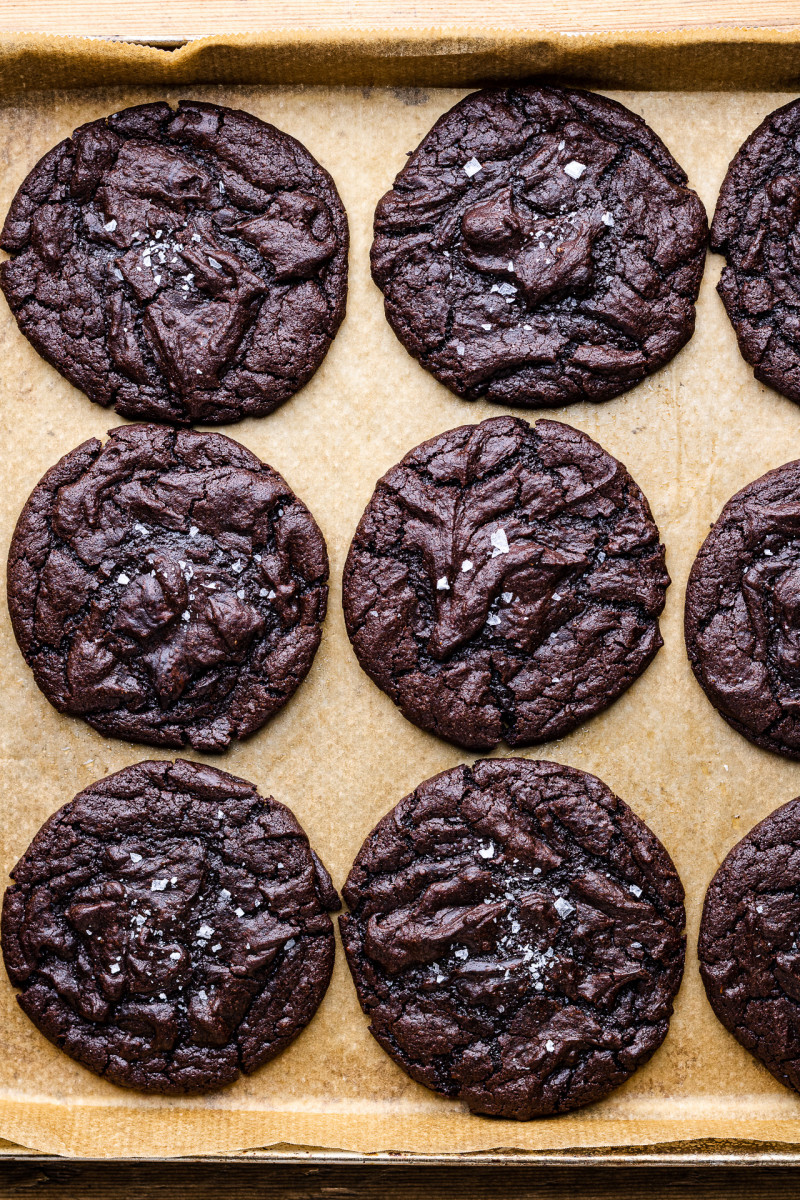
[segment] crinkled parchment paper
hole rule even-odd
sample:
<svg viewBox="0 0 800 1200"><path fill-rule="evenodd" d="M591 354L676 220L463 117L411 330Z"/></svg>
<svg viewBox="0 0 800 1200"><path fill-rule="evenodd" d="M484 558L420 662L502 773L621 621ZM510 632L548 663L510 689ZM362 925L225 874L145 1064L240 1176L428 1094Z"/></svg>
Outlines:
<svg viewBox="0 0 800 1200"><path fill-rule="evenodd" d="M524 752L595 772L653 828L671 852L687 890L690 950L670 1035L653 1060L604 1102L566 1116L520 1124L481 1118L413 1083L370 1038L341 952L330 989L313 1023L278 1060L210 1097L166 1100L119 1089L95 1077L51 1046L17 1007L11 986L0 971L0 1136L41 1150L97 1156L198 1154L290 1143L368 1152L387 1149L422 1152L639 1145L711 1136L800 1143L800 1098L785 1090L720 1027L705 1000L693 952L704 889L726 852L756 821L800 792L800 766L756 749L730 729L710 706L689 672L681 632L684 585L694 554L727 497L763 472L800 455L800 409L752 379L714 289L721 261L711 256L702 289L695 337L671 365L618 400L546 413L585 430L625 463L648 497L666 544L672 581L662 626L665 645L648 671L611 709L559 742ZM470 756L410 725L361 671L347 641L340 608L340 576L350 538L378 477L418 441L505 410L459 400L422 370L393 337L367 269L373 208L410 151L461 90L199 87L36 93L0 109L0 212L40 155L80 124L132 103L188 95L244 108L298 137L333 174L348 212L353 236L348 316L321 369L305 389L273 415L225 430L282 473L313 512L327 539L332 561L332 592L323 641L309 677L291 703L261 733L210 762L248 779L292 808L340 887L365 835L382 815L420 781ZM39 693L2 612L3 800L0 851L4 877L46 817L97 777L161 752L103 738L79 721L59 716ZM17 515L37 479L62 455L120 420L85 399L36 355L0 301L0 401L3 427L1 512L3 561ZM775 93L612 93L653 125L683 166L711 212L728 160L763 115L792 97Z"/></svg>

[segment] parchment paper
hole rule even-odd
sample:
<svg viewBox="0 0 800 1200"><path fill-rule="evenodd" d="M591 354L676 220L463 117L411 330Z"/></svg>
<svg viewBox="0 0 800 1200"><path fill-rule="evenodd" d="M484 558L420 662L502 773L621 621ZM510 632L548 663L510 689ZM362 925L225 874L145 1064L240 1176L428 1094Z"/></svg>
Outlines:
<svg viewBox="0 0 800 1200"><path fill-rule="evenodd" d="M105 1083L53 1048L24 1016L0 970L0 1136L45 1151L100 1156L202 1154L283 1143L369 1152L387 1149L419 1152L636 1145L712 1137L800 1142L800 1098L784 1089L722 1029L705 1000L693 952L705 886L728 850L755 822L800 792L800 766L754 748L722 722L694 681L686 661L681 626L685 578L705 533L729 495L762 473L800 455L800 409L752 379L714 289L721 261L711 256L702 289L695 337L672 364L628 394L599 406L579 405L546 413L586 431L625 463L647 495L666 544L672 583L662 624L665 645L645 675L611 709L560 741L522 753L570 764L601 776L658 833L676 862L687 892L689 948L685 978L668 1038L653 1060L607 1100L572 1115L522 1124L483 1119L413 1083L369 1037L341 951L329 991L313 1023L277 1061L214 1096L172 1100L142 1096ZM273 415L225 430L282 473L308 504L326 535L332 562L331 600L323 641L309 677L288 707L254 738L208 761L248 779L292 808L340 887L360 844L375 822L420 781L471 756L411 726L362 672L347 641L340 609L340 574L350 538L377 478L415 444L443 430L506 410L458 400L420 368L393 337L367 269L373 208L410 151L461 90L192 87L35 93L0 110L0 214L38 157L79 124L131 103L189 95L245 108L300 138L334 175L352 223L352 272L346 320L323 366L307 388ZM3 819L0 828L0 869L4 877L45 818L90 781L160 751L102 738L79 721L59 716L39 693L14 641L4 607L0 643L0 696L3 718ZM3 433L1 510L3 563L16 516L37 480L59 457L90 436L101 437L119 419L92 404L38 357L0 301L0 408ZM726 165L741 141L787 94L609 92L647 119L683 164L711 214Z"/></svg>

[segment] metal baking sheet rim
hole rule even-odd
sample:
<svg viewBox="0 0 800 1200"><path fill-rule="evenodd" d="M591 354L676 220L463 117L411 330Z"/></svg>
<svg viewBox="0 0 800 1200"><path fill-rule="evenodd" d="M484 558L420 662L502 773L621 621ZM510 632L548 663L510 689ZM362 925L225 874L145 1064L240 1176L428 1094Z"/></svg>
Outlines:
<svg viewBox="0 0 800 1200"><path fill-rule="evenodd" d="M253 1149L222 1155L203 1155L125 1159L80 1159L87 1163L130 1162L143 1163L260 1163L272 1165L387 1166L475 1166L606 1167L767 1167L796 1166L800 1164L800 1147L781 1143L707 1140L700 1142L682 1142L643 1146L627 1145L618 1147L580 1150L469 1152L448 1155L390 1151L363 1154L319 1148ZM138 45L166 51L177 50L207 35L182 36L146 35L135 37L103 35L98 40ZM34 1160L44 1166L80 1156L59 1156L10 1145L0 1149L0 1163L29 1163Z"/></svg>
<svg viewBox="0 0 800 1200"><path fill-rule="evenodd" d="M630 1146L581 1151L502 1151L445 1155L390 1151L362 1154L324 1149L289 1147L284 1150L248 1150L226 1154L181 1156L177 1157L103 1158L47 1154L18 1147L0 1150L0 1173L3 1163L53 1165L66 1161L105 1164L125 1162L147 1164L203 1163L208 1164L256 1163L278 1166L341 1166L478 1167L493 1168L514 1166L619 1168L628 1167L664 1168L733 1167L739 1168L790 1167L800 1164L800 1148L781 1144L710 1141L701 1143L674 1143L644 1147Z"/></svg>

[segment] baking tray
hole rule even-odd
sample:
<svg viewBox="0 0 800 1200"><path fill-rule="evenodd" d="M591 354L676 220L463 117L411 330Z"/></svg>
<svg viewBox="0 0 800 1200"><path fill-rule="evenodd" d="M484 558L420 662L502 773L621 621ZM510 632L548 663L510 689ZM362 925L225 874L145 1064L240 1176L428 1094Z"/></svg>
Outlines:
<svg viewBox="0 0 800 1200"><path fill-rule="evenodd" d="M712 711L689 675L680 633L683 582L704 531L730 493L763 471L800 454L797 408L752 380L714 291L720 261L709 260L694 339L674 363L627 395L599 407L579 406L547 413L587 431L626 463L649 497L667 545L673 581L662 625L666 644L647 674L612 709L561 741L525 751L526 756L553 758L598 773L646 819L671 849L688 890L690 955L670 1037L651 1063L603 1104L551 1121L519 1125L474 1118L413 1084L371 1043L340 953L334 982L316 1020L287 1053L252 1080L294 1101L278 1120L243 1082L247 1121L230 1118L231 1091L197 1102L186 1135L187 1104L136 1097L99 1082L48 1046L17 1009L4 980L0 998L0 1156L36 1152L146 1158L231 1154L272 1162L550 1163L786 1165L800 1160L800 1104L725 1034L704 1002L693 955L699 904L717 862L755 821L800 791L798 768L743 743ZM347 543L377 476L425 436L505 410L460 401L422 372L392 337L367 269L371 210L412 146L463 90L498 80L537 77L592 86L618 96L662 133L711 211L726 161L763 114L797 93L800 37L790 31L696 30L688 33L583 36L460 29L391 32L347 29L199 39L174 50L86 39L10 35L0 38L1 210L37 157L80 122L142 99L193 95L241 105L300 137L334 174L349 212L353 238L349 315L323 367L307 389L273 416L227 430L284 473L323 525L333 560L331 610L318 660L298 697L262 733L214 762L257 783L293 807L340 885L360 841L380 816L421 780L470 756L411 727L360 671L344 638L337 588ZM34 686L13 642L4 613L0 655L6 723L4 871L9 869L43 819L87 782L151 754L147 748L108 741L51 710ZM82 398L26 345L4 306L0 315L5 466L0 511L4 552L14 520L32 485L60 454L119 421ZM310 1067L319 1061L332 1073L326 1112L308 1112ZM344 1076L351 1090L349 1108L335 1101ZM19 1064L17 1081L1 1065Z"/></svg>

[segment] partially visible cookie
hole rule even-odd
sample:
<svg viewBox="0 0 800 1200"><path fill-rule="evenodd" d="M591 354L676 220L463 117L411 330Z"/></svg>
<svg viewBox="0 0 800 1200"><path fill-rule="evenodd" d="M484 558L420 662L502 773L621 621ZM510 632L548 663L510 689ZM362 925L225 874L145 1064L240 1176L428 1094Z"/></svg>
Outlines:
<svg viewBox="0 0 800 1200"><path fill-rule="evenodd" d="M221 434L177 431L152 424L114 428L104 446L94 438L65 456L37 485L20 516L9 553L8 600L15 636L40 688L58 711L80 716L102 733L161 746L216 751L260 728L293 694L309 670L318 645L327 601L328 562L324 539L313 518L285 481L244 447Z"/></svg>
<svg viewBox="0 0 800 1200"><path fill-rule="evenodd" d="M421 142L376 208L372 276L384 294L386 316L402 344L433 376L461 396L532 408L605 400L625 391L669 361L692 336L708 231L705 211L681 167L643 119L614 101L591 92L540 86L512 86L473 93L441 117Z"/></svg>
<svg viewBox="0 0 800 1200"><path fill-rule="evenodd" d="M340 906L335 890L291 811L271 798L261 798L252 784L204 765L180 761L139 763L91 785L47 820L15 868L2 905L2 943L5 965L22 1009L49 1040L87 1068L118 1085L164 1094L203 1093L250 1073L282 1051L311 1020L328 986L335 957L331 912Z"/></svg>
<svg viewBox="0 0 800 1200"><path fill-rule="evenodd" d="M181 423L221 424L270 413L306 383L322 361L345 313L349 227L334 181L297 140L246 112L184 99L174 110L164 102L135 106L81 127L42 158L18 189L0 235L0 246L13 257L0 266L0 285L23 333L46 360L93 400L130 418Z"/></svg>
<svg viewBox="0 0 800 1200"><path fill-rule="evenodd" d="M717 288L735 331L742 356L754 369L755 377L800 404L800 136L800 100L796 100L772 112L745 141L731 163L721 189L711 229L711 249L725 256L726 262Z"/></svg>
<svg viewBox="0 0 800 1200"><path fill-rule="evenodd" d="M342 893L350 911L340 919L344 946L363 1010L371 1019L370 1031L385 1050L413 1079L444 1095L464 1101L473 1112L521 1120L573 1109L597 1100L621 1084L652 1055L664 1039L682 975L685 951L683 889L668 853L647 826L596 777L555 763L493 758L454 768L424 782L379 822L359 852Z"/></svg>
<svg viewBox="0 0 800 1200"><path fill-rule="evenodd" d="M800 799L795 799L775 811L753 828L728 854L709 885L704 904L698 947L700 971L711 1006L722 1025L784 1085L800 1092L800 893Z"/></svg>
<svg viewBox="0 0 800 1200"><path fill-rule="evenodd" d="M498 417L448 431L418 446L380 480L354 536L343 575L343 603L348 632L361 666L415 724L470 749L531 744L562 736L613 702L644 670L662 644L658 622L669 582L663 548L646 499L625 468L587 435L564 424L540 419L533 427L516 418Z"/></svg>
<svg viewBox="0 0 800 1200"><path fill-rule="evenodd" d="M800 461L794 461L769 472L734 495L722 511L694 561L686 590L685 637L689 659L696 677L712 704L735 730L759 746L800 760L800 491Z"/></svg>

